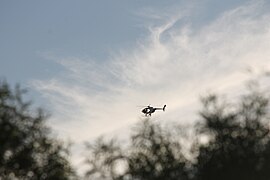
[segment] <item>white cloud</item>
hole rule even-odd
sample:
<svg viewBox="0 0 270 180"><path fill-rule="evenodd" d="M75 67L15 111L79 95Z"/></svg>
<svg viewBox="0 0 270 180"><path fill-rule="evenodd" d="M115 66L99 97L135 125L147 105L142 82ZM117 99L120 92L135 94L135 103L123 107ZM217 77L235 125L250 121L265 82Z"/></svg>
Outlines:
<svg viewBox="0 0 270 180"><path fill-rule="evenodd" d="M226 12L199 29L194 29L191 23L180 26L175 24L180 21L182 16L173 16L162 26L151 28L149 37L140 41L135 49L121 51L105 61L101 62L87 59L71 58L56 58L58 63L67 69L58 76L48 80L37 80L32 83L50 102L53 113L53 117L50 122L60 135L71 138L74 142L79 143L93 138L104 133L109 133L118 131L140 120L140 110L137 105L162 105L166 103L168 107L167 112L154 114L155 120L174 120L186 122L191 118L198 109L198 97L210 90L214 92L235 92L251 76L244 72L248 68L252 68L255 72L270 71L270 13L263 10L264 6L261 1L247 4Z"/></svg>

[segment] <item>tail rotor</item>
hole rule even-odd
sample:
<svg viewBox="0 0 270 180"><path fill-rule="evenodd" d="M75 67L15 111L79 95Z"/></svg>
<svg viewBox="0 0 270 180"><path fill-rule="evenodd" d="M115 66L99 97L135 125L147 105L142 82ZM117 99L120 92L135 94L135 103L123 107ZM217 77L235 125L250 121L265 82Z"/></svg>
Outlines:
<svg viewBox="0 0 270 180"><path fill-rule="evenodd" d="M166 105L163 106L163 111L165 111Z"/></svg>

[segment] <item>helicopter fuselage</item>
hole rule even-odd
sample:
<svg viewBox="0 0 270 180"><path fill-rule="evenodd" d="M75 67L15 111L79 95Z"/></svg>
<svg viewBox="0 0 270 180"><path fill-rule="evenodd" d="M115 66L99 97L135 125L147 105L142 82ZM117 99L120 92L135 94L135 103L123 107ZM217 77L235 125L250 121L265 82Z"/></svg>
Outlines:
<svg viewBox="0 0 270 180"><path fill-rule="evenodd" d="M151 116L151 114L155 112L157 110L161 110L165 111L165 109L166 105L165 104L163 108L156 108L149 106L148 106L142 110L142 113L146 114L144 115L147 116Z"/></svg>

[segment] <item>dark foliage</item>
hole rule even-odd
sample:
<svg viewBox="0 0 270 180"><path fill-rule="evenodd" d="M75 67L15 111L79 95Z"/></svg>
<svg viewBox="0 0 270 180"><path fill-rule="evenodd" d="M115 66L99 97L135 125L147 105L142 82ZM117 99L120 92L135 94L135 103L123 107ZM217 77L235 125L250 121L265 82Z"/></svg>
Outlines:
<svg viewBox="0 0 270 180"><path fill-rule="evenodd" d="M172 139L169 133L164 131L158 124L151 123L148 118L138 125L131 139L131 145L125 148L120 147L115 140L107 142L100 138L91 146L88 145L88 148L91 153L87 162L90 166L90 171L87 172L87 177L92 178L123 180L184 180L189 178L186 169L186 160L181 152L180 143ZM123 173L116 172L117 168L117 164L119 168L125 169Z"/></svg>
<svg viewBox="0 0 270 180"><path fill-rule="evenodd" d="M187 144L181 144L179 140L184 137L172 137L170 131L173 129L165 129L148 119L141 122L129 140L129 146L121 145L114 140L106 142L100 139L91 146L87 146L92 155L89 156L88 163L91 167L87 175L91 179L93 174L99 173L100 179L129 180L180 180L184 179L201 180L238 180L242 179L249 180L266 180L270 179L270 143L269 120L269 108L268 99L262 94L253 90L251 93L241 98L238 104L234 103L230 104L214 95L210 95L202 100L203 104L203 108L200 114L201 121L195 126L194 141L188 143L193 144L191 150L188 154L193 156L187 160L186 155L182 149ZM120 165L121 173L117 173L116 169ZM181 131L176 126L175 131Z"/></svg>
<svg viewBox="0 0 270 180"><path fill-rule="evenodd" d="M230 105L221 104L216 96L210 96L204 100L204 109L201 113L205 123L198 129L202 134L207 134L210 139L209 143L203 146L200 146L198 160L196 167L198 172L197 179L208 180L214 180L218 179L223 180L231 179L260 180L265 180L270 179L270 145L268 101L263 95L257 92L253 92L250 94L243 97L240 104L233 108L228 106Z"/></svg>
<svg viewBox="0 0 270 180"><path fill-rule="evenodd" d="M170 134L166 133L159 125L155 124L149 122L149 120L145 120L142 125L138 128L137 132L132 137L131 153L127 157L128 170L125 176L131 177L131 179L136 179L141 180L145 179L154 180L178 180L187 179L187 174L185 170L185 164L186 160L181 152L181 147L179 142L175 141L171 138Z"/></svg>
<svg viewBox="0 0 270 180"><path fill-rule="evenodd" d="M89 170L86 173L86 177L90 179L101 180L111 179L115 179L120 178L120 176L116 171L117 166L118 164L123 162L124 158L122 150L115 140L105 141L103 137L99 137L94 144L91 144L87 143L86 145L89 150L89 157L86 161L89 166Z"/></svg>
<svg viewBox="0 0 270 180"><path fill-rule="evenodd" d="M45 179L69 179L69 177L74 177L74 174L67 159L68 153L68 149L63 144L49 136L49 129L45 125L46 116L42 110L33 111L29 102L24 102L22 95L26 92L17 86L14 91L9 87L7 83L0 81L0 179L38 179L36 180Z"/></svg>

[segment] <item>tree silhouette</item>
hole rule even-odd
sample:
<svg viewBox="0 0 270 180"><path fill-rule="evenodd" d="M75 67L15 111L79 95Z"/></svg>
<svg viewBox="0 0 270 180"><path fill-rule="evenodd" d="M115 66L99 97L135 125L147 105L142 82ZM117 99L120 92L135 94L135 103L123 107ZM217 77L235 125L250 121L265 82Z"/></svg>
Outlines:
<svg viewBox="0 0 270 180"><path fill-rule="evenodd" d="M121 145L114 140L106 142L102 140L97 140L96 146L88 146L88 151L92 151L92 156L89 157L92 167L97 167L88 173L90 179L93 172L98 172L107 179L120 180L140 180L144 179L151 180L172 180L176 179L205 180L226 180L230 179L235 180L243 179L248 180L266 180L270 179L270 143L269 120L269 104L268 99L263 93L253 90L248 94L241 97L238 102L229 103L215 95L209 95L202 99L203 108L200 113L200 121L195 126L194 141L189 143L193 144L189 154L193 156L188 161L182 148L185 144L180 143L181 136L172 138L171 129L162 128L159 124L151 122L151 119L146 119L139 123L133 134L129 140L129 145ZM117 165L116 161L122 162L122 174L117 174L115 170ZM174 131L181 131L182 128L175 127Z"/></svg>
<svg viewBox="0 0 270 180"><path fill-rule="evenodd" d="M85 173L86 178L95 179L95 180L116 179L120 178L121 174L120 176L116 171L117 166L116 168L118 162L124 160L124 158L122 150L116 140L112 139L108 141L105 141L103 137L99 137L93 144L88 143L86 144L88 151L88 157L86 161L89 167L89 170Z"/></svg>
<svg viewBox="0 0 270 180"><path fill-rule="evenodd" d="M17 86L13 91L6 82L0 80L0 157L0 179L57 179L69 179L76 176L75 175L68 161L68 148L62 143L51 137L50 136L50 129L45 125L46 115L41 109L35 111L31 109L31 103L24 101L22 96L26 91Z"/></svg>
<svg viewBox="0 0 270 180"><path fill-rule="evenodd" d="M148 118L137 125L135 132L132 136L130 146L125 148L120 146L116 141L112 141L106 142L99 138L95 143L90 146L88 144L88 149L91 153L91 155L87 161L91 168L87 173L87 177L92 178L97 178L97 173L99 178L119 180L145 180L143 179L152 180L184 180L188 178L188 174L186 168L186 160L181 151L181 147L179 142L173 140L170 135L157 124L152 123ZM115 173L116 168L115 165L119 165L120 161L120 168L125 169L123 173Z"/></svg>
<svg viewBox="0 0 270 180"><path fill-rule="evenodd" d="M136 179L141 180L145 179L154 180L178 180L187 179L187 173L185 167L186 163L186 159L181 151L181 146L178 141L174 141L171 137L169 133L164 130L157 124L151 123L149 119L147 119L139 126L136 133L132 137L132 141L131 152L127 158L128 170L126 176L131 177L131 179Z"/></svg>
<svg viewBox="0 0 270 180"><path fill-rule="evenodd" d="M207 134L209 139L208 143L199 147L199 155L197 159L198 161L196 165L197 179L202 180L214 180L218 179L223 180L228 179L263 180L270 179L270 155L269 112L268 100L262 93L253 91L250 94L243 96L240 102L237 106L232 107L232 105L220 102L218 96L211 95L203 100L204 108L200 114L204 121L198 129L201 134Z"/></svg>

